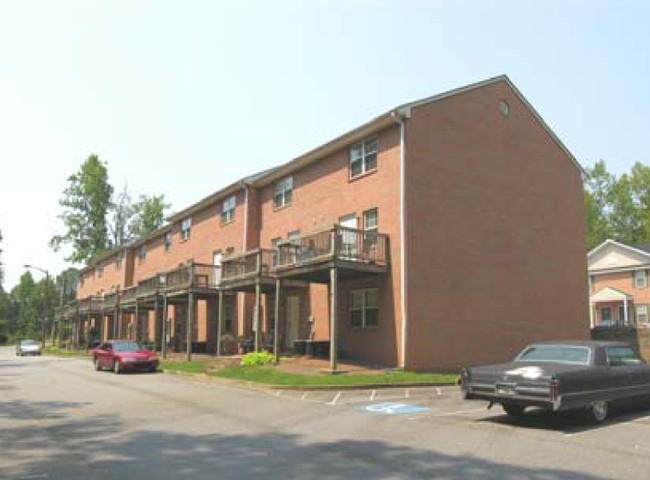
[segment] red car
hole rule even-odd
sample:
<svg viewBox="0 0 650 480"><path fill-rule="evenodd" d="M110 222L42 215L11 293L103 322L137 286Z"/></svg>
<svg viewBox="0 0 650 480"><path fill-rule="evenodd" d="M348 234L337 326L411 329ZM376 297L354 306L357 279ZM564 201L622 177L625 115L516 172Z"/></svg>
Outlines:
<svg viewBox="0 0 650 480"><path fill-rule="evenodd" d="M109 369L117 374L127 371L133 371L137 370L142 371L155 372L159 362L155 352L144 348L136 342L129 340L109 340L92 350L92 356L94 365L96 370Z"/></svg>

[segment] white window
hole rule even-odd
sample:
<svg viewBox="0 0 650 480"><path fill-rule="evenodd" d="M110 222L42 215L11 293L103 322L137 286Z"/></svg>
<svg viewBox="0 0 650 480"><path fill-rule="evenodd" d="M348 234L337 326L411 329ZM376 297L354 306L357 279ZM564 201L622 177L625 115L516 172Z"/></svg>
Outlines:
<svg viewBox="0 0 650 480"><path fill-rule="evenodd" d="M369 232L377 232L378 228L378 209L374 209L363 212L363 227L364 231Z"/></svg>
<svg viewBox="0 0 650 480"><path fill-rule="evenodd" d="M648 306L646 305L637 305L636 308L636 316L637 324L646 324L649 322L648 311Z"/></svg>
<svg viewBox="0 0 650 480"><path fill-rule="evenodd" d="M235 195L232 195L224 200L222 204L221 215L221 223L223 224L228 223L234 220L235 211L236 199Z"/></svg>
<svg viewBox="0 0 650 480"><path fill-rule="evenodd" d="M354 145L350 148L349 161L349 166L350 178L353 178L357 176L376 169L377 167L377 161L378 143L377 138L370 138L372 139L367 139Z"/></svg>
<svg viewBox="0 0 650 480"><path fill-rule="evenodd" d="M145 244L141 244L138 250L138 257L139 263L143 263L146 259L146 246Z"/></svg>
<svg viewBox="0 0 650 480"><path fill-rule="evenodd" d="M192 222L192 221L191 217L182 220L181 225L181 240L185 240L189 239L191 230Z"/></svg>
<svg viewBox="0 0 650 480"><path fill-rule="evenodd" d="M172 232L170 231L168 232L166 232L164 238L164 247L165 251L168 251L170 248L172 244Z"/></svg>
<svg viewBox="0 0 650 480"><path fill-rule="evenodd" d="M366 328L377 327L379 323L379 298L378 289L366 289L364 290L354 290L351 292L350 311L350 326L357 328Z"/></svg>
<svg viewBox="0 0 650 480"><path fill-rule="evenodd" d="M282 180L275 185L274 194L274 207L281 207L286 206L291 204L292 198L293 181L292 177L287 177Z"/></svg>
<svg viewBox="0 0 650 480"><path fill-rule="evenodd" d="M646 270L636 270L634 274L634 282L635 288L646 288L647 286L647 274Z"/></svg>

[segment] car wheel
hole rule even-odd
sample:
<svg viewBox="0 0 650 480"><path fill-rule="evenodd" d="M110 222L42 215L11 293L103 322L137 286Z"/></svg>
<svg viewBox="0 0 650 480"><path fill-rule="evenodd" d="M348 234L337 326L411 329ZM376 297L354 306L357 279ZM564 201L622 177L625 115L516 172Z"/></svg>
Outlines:
<svg viewBox="0 0 650 480"><path fill-rule="evenodd" d="M502 407L505 412L508 416L515 417L522 415L526 407L521 405L503 404Z"/></svg>
<svg viewBox="0 0 650 480"><path fill-rule="evenodd" d="M118 360L114 360L112 369L115 374L120 374L122 371Z"/></svg>
<svg viewBox="0 0 650 480"><path fill-rule="evenodd" d="M100 366L98 358L95 358L93 362L94 363L94 367L96 371L100 371L101 370L101 366Z"/></svg>
<svg viewBox="0 0 650 480"><path fill-rule="evenodd" d="M591 404L588 408L588 413L591 419L595 421L596 423L600 423L604 421L607 417L608 413L608 403L605 401L598 401Z"/></svg>

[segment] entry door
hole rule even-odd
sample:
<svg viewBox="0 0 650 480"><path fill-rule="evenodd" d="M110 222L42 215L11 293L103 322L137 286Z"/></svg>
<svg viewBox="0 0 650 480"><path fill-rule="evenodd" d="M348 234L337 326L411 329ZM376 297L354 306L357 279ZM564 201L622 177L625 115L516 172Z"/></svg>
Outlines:
<svg viewBox="0 0 650 480"><path fill-rule="evenodd" d="M287 296L286 301L286 345L289 349L293 346L293 342L299 339L300 301L300 297L295 295L291 296Z"/></svg>
<svg viewBox="0 0 650 480"><path fill-rule="evenodd" d="M344 229L341 233L340 243L341 247L340 255L344 257L354 257L356 252L357 237L357 233L345 230ZM355 214L351 214L339 218L339 225L346 228L357 229L357 219Z"/></svg>

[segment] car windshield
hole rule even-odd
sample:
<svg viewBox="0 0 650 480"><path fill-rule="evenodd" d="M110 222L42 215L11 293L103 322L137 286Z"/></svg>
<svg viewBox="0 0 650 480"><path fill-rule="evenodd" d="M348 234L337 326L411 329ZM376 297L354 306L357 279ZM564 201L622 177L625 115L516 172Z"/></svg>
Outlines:
<svg viewBox="0 0 650 480"><path fill-rule="evenodd" d="M517 361L530 362L535 361L580 364L589 364L589 347L561 345L533 345L528 347L517 357Z"/></svg>
<svg viewBox="0 0 650 480"><path fill-rule="evenodd" d="M141 350L142 348L138 343L134 342L122 342L118 343L115 343L113 346L114 350L120 352L129 352Z"/></svg>
<svg viewBox="0 0 650 480"><path fill-rule="evenodd" d="M37 343L36 341L32 340L22 340L21 343L21 345L36 345Z"/></svg>

